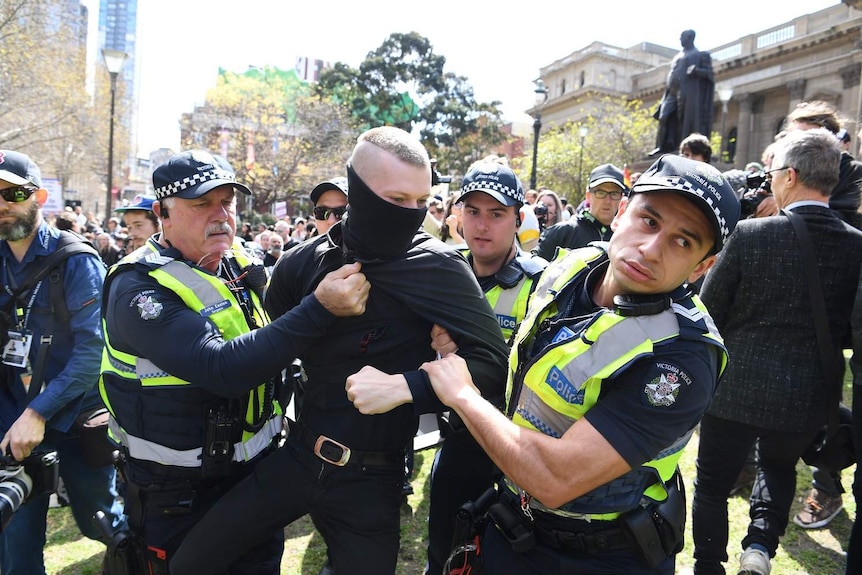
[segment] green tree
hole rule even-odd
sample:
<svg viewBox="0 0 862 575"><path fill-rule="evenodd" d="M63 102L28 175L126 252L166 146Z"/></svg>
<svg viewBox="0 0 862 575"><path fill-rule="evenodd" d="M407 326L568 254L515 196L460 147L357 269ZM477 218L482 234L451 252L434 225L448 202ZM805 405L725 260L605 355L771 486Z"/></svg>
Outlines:
<svg viewBox="0 0 862 575"><path fill-rule="evenodd" d="M342 174L353 140L346 109L328 99L314 96L307 85L298 79L294 71L284 71L273 68L251 69L242 75L221 70L215 87L208 91L204 105L182 119L182 147L202 147L224 155L237 172L238 179L250 185L253 191L252 210L258 213L267 213L274 201L285 200L301 205L309 191L318 181Z"/></svg>
<svg viewBox="0 0 862 575"><path fill-rule="evenodd" d="M65 0L0 0L0 146L29 153L42 168L43 173L58 175L64 187L71 176L90 173L106 174L108 106L94 106L94 97L86 91L86 47L80 40L87 24ZM103 72L96 77L95 102L102 102L108 91L108 74ZM115 136L115 149L117 157L124 157L128 147L124 128L120 125Z"/></svg>
<svg viewBox="0 0 862 575"><path fill-rule="evenodd" d="M655 130L654 121L649 110L643 106L642 101L607 97L588 110L586 117L580 123L570 122L541 134L537 165L538 185L552 189L575 206L584 199L590 171L596 166L605 163L612 163L621 169L643 159L651 148ZM522 179L527 174L532 160L531 156L518 159L513 163ZM580 132L581 127L587 128L587 135L582 139Z"/></svg>
<svg viewBox="0 0 862 575"><path fill-rule="evenodd" d="M501 131L502 124L500 102L478 103L468 79L444 70L446 59L441 55L435 54L429 40L414 31L408 34L394 33L378 48L368 54L357 70L340 62L322 72L320 81L315 88L318 94L327 95L347 106L359 129L383 125L393 125L409 131L416 131L431 155L437 157L441 170L463 174L470 163L486 155L507 137Z"/></svg>

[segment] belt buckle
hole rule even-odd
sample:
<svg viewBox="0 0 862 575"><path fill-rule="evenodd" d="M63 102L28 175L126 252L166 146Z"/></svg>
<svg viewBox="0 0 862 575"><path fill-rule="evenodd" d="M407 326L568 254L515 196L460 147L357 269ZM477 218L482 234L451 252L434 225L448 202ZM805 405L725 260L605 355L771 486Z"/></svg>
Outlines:
<svg viewBox="0 0 862 575"><path fill-rule="evenodd" d="M321 459L336 466L343 467L348 463L351 455L351 450L346 446L321 434L316 440L314 448L314 454ZM338 448L342 451L338 459L327 456L321 449L331 449L333 446Z"/></svg>

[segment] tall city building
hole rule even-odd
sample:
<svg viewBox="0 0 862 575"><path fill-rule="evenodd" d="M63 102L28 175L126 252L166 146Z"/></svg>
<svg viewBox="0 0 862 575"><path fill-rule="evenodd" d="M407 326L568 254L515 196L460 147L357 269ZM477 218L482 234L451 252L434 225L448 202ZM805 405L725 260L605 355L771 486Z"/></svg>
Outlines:
<svg viewBox="0 0 862 575"><path fill-rule="evenodd" d="M118 79L118 98L122 96L123 102L118 101L116 121L124 126L130 138L128 148L129 154L123 163L123 169L117 172L126 174L129 166L133 165L136 157L137 107L133 104L137 101L138 91L137 17L138 13L138 0L100 0L98 22L98 49L97 61L101 61L101 49L120 50L128 55ZM116 182L115 187L121 187L122 182Z"/></svg>

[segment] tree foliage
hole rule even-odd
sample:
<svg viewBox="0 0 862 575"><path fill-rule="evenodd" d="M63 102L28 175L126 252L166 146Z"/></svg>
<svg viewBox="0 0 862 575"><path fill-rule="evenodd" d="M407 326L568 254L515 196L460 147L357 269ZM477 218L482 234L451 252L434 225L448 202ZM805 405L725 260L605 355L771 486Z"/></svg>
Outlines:
<svg viewBox="0 0 862 575"><path fill-rule="evenodd" d="M315 96L293 71L283 71L273 68L262 68L239 74L221 71L215 86L208 91L204 105L191 114L185 114L182 121L182 144L183 148L200 147L221 153L237 172L238 179L249 185L253 191L253 211L265 214L275 200L289 200L300 204L314 185L321 180L342 174L353 140L348 115L342 107L328 99Z"/></svg>
<svg viewBox="0 0 862 575"><path fill-rule="evenodd" d="M323 71L316 87L318 94L330 96L347 107L360 129L384 125L392 125L418 134L422 142L444 171L463 174L470 163L486 155L506 138L501 130L502 124L500 102L478 103L468 79L444 70L446 60L444 56L435 54L429 40L414 31L408 34L394 33L377 49L369 53L357 70L341 62Z"/></svg>
<svg viewBox="0 0 862 575"><path fill-rule="evenodd" d="M105 176L108 141L109 107L106 103L109 93L108 75L103 66L96 69L95 100L86 90L86 46L82 40L87 24L64 0L0 0L0 147L22 151L32 156L46 174L56 174L65 184L71 176L95 172ZM128 148L125 127L117 126L115 137L115 155L123 158Z"/></svg>
<svg viewBox="0 0 862 575"><path fill-rule="evenodd" d="M646 152L651 149L655 133L655 123L649 110L644 107L641 101L607 97L591 108L586 118L580 123L570 122L542 133L539 141L537 165L537 186L550 188L576 205L584 199L590 171L599 164L612 163L621 169L643 159ZM527 173L532 157L516 159L515 166L519 173ZM579 129L584 127L588 130L587 134L582 140Z"/></svg>

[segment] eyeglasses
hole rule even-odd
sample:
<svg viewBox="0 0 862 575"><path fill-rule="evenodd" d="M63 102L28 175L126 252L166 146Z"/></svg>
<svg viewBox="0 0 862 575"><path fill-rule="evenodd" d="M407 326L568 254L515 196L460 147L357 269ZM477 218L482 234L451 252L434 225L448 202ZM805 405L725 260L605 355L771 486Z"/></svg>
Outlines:
<svg viewBox="0 0 862 575"><path fill-rule="evenodd" d="M597 199L604 199L609 196L614 200L621 200L623 193L620 191L613 191L609 192L604 190L596 189L598 190L591 190L591 195Z"/></svg>
<svg viewBox="0 0 862 575"><path fill-rule="evenodd" d="M333 208L324 206L318 206L313 208L313 215L316 220L329 220L330 215L334 215L337 220L341 220L345 213L347 208L346 206Z"/></svg>
<svg viewBox="0 0 862 575"><path fill-rule="evenodd" d="M796 169L790 166L785 166L783 167L777 168L766 171L764 173L766 181L771 183L773 178L772 173L779 171L791 169Z"/></svg>
<svg viewBox="0 0 862 575"><path fill-rule="evenodd" d="M9 203L20 203L26 201L37 189L37 188L21 185L0 190L0 196L5 201Z"/></svg>

